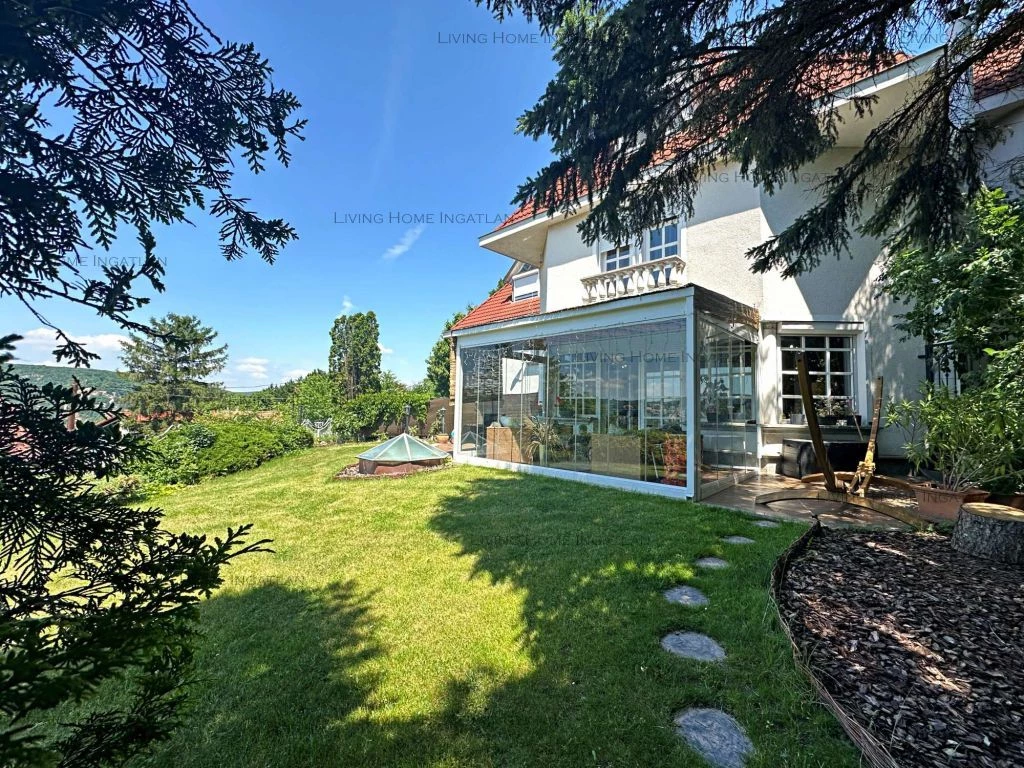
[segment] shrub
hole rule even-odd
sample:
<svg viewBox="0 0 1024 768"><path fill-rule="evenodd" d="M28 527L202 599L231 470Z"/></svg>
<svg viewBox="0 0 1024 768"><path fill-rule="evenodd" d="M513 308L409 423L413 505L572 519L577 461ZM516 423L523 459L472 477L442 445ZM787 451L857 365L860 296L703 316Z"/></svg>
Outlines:
<svg viewBox="0 0 1024 768"><path fill-rule="evenodd" d="M366 439L377 433L383 433L387 426L394 423L403 423L405 418L405 405L410 405L412 410L411 418L416 419L424 418L431 397L429 393L411 392L404 389L388 389L383 391L362 394L346 402L342 407L338 423L338 433L351 437Z"/></svg>
<svg viewBox="0 0 1024 768"><path fill-rule="evenodd" d="M990 490L995 486L1020 482L1021 468L1016 464L1022 443L1022 428L1017 414L1003 409L997 399L984 390L971 390L954 397L947 389L940 387L924 387L921 400L893 402L889 407L887 417L888 424L900 428L906 439L905 448L908 459L918 472L923 465L932 468L942 474L942 487L956 491L983 486Z"/></svg>
<svg viewBox="0 0 1024 768"><path fill-rule="evenodd" d="M151 440L147 456L132 468L134 472L157 484L194 484L204 477L228 474L257 467L265 461L292 451L313 446L313 436L303 427L288 422L252 418L224 419L206 418L199 421L173 428L165 434Z"/></svg>

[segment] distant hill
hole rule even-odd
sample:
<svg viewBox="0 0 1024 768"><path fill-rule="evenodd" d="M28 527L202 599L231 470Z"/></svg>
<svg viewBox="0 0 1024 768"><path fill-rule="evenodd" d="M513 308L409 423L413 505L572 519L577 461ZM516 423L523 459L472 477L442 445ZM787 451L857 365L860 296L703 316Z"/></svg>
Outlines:
<svg viewBox="0 0 1024 768"><path fill-rule="evenodd" d="M13 367L18 374L38 386L50 383L71 387L73 377L77 377L83 387L95 389L98 397L104 400L110 399L119 402L122 397L135 389L137 385L114 371L90 368L78 368L38 365L14 364Z"/></svg>

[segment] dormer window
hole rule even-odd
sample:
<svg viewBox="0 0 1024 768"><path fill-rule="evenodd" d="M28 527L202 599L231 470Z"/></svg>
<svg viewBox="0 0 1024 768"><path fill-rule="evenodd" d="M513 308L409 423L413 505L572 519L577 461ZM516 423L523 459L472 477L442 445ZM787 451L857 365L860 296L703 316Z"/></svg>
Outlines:
<svg viewBox="0 0 1024 768"><path fill-rule="evenodd" d="M513 277L513 286L512 301L518 301L533 298L539 296L539 270L528 266Z"/></svg>

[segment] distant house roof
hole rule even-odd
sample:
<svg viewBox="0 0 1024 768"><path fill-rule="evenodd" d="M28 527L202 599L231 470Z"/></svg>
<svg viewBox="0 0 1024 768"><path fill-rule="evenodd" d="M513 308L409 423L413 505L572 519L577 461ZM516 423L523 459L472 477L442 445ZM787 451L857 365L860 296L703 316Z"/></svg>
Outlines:
<svg viewBox="0 0 1024 768"><path fill-rule="evenodd" d="M453 332L497 322L505 321L540 314L540 298L536 297L514 301L512 299L513 286L510 281L503 285L493 294L452 327Z"/></svg>

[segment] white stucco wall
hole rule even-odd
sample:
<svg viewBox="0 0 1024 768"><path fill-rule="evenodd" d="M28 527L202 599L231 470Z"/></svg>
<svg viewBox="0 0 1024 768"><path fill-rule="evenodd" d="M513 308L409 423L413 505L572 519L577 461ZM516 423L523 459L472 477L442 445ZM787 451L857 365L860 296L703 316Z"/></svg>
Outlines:
<svg viewBox="0 0 1024 768"><path fill-rule="evenodd" d="M761 279L749 271L744 253L759 242L763 231L758 190L750 183L740 179L736 167L728 166L717 171L705 182L695 200L693 216L682 222L682 255L688 264L682 283L694 283L718 292L750 306L759 306L761 299ZM601 273L599 253L611 246L607 242L588 247L577 230L581 215L549 226L541 271L542 311L550 312L584 305L584 292L580 280Z"/></svg>
<svg viewBox="0 0 1024 768"><path fill-rule="evenodd" d="M760 242L762 231L759 192L751 182L740 178L737 166L729 165L716 170L703 184L694 201L694 215L685 221L686 243L684 257L688 263L684 280L712 290L752 307L759 308L762 301L762 279L750 271L745 253Z"/></svg>
<svg viewBox="0 0 1024 768"><path fill-rule="evenodd" d="M1012 168L1010 161L1020 156L1024 145L1024 107L1019 107L1000 113L996 122L1005 129L1004 140L991 150L986 181L992 187L998 186L1007 187L1011 186L1008 178ZM1024 169L1017 167L1018 172Z"/></svg>
<svg viewBox="0 0 1024 768"><path fill-rule="evenodd" d="M577 228L582 216L577 217L551 225L548 230L541 276L541 310L545 313L584 305L581 279L597 274L600 270L596 249L585 244Z"/></svg>
<svg viewBox="0 0 1024 768"><path fill-rule="evenodd" d="M688 262L683 282L697 284L760 310L762 321L762 341L759 350L760 423L771 426L779 423L780 356L777 339L789 326L826 331L832 327L856 334L857 407L866 421L871 412L870 385L879 374L885 380L884 398L914 397L925 374L923 341L915 339L906 340L894 326L902 309L881 293L877 282L882 268L881 243L875 239L853 236L848 253L838 260L827 256L815 270L788 280L776 272L761 276L751 273L746 251L782 231L819 199L815 187L830 173L850 159L856 149L838 147L802 170L798 179L769 196L738 177L735 166L721 168L704 183L695 201L694 215L684 222L682 257ZM600 273L599 252L603 245L586 246L577 229L580 217L548 225L541 274L541 311L551 312L584 305L581 279ZM990 185L1005 183L1006 161L1021 154L1024 146L1024 108L1004 109L998 120L1009 128L1007 140L992 151ZM882 429L879 449L882 456L899 455L901 436ZM769 430L773 436L761 448L767 459L778 452L778 430Z"/></svg>
<svg viewBox="0 0 1024 768"><path fill-rule="evenodd" d="M762 321L766 324L763 354L766 358L761 379L762 411L765 423L778 423L778 357L775 324L812 323L826 330L832 325L849 330L858 328L861 342L856 362L858 410L866 422L870 416L872 404L869 385L878 376L884 377L885 397L912 397L924 377L923 344L920 340L902 341L902 334L893 326L901 309L879 291L878 279L882 266L881 241L855 235L850 242L848 254L839 258L825 257L817 268L795 278L785 278L777 271L763 275ZM774 195L761 194L763 240L777 235L821 198L816 188L827 175L851 158L854 150L839 147L803 169L797 180L776 191ZM881 455L900 454L900 437L883 430L879 438Z"/></svg>

